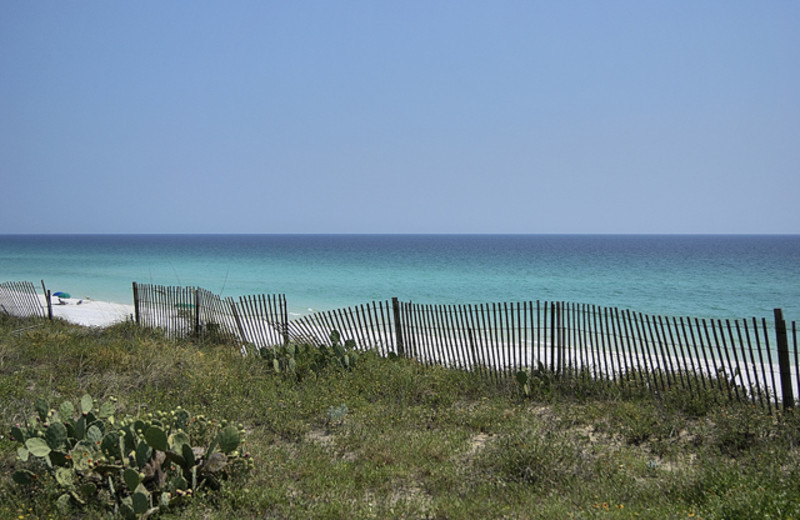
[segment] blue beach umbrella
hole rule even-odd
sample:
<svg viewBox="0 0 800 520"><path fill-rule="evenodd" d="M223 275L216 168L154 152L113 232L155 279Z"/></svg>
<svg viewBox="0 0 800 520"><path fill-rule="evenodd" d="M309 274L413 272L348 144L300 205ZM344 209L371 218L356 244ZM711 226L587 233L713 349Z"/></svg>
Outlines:
<svg viewBox="0 0 800 520"><path fill-rule="evenodd" d="M53 296L66 299L71 298L71 295L69 293L58 291L60 292L57 292L53 293Z"/></svg>

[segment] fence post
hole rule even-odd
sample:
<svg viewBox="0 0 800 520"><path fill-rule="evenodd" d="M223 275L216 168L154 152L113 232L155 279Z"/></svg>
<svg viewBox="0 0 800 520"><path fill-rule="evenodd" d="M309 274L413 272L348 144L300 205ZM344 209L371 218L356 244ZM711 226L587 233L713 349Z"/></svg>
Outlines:
<svg viewBox="0 0 800 520"><path fill-rule="evenodd" d="M239 334L239 338L243 345L246 343L246 337L244 329L239 315L236 306L234 299L230 299L229 303L237 328Z"/></svg>
<svg viewBox="0 0 800 520"><path fill-rule="evenodd" d="M199 288L194 288L194 311L195 309L194 318L194 328L195 334L199 336L201 332L200 325L200 307Z"/></svg>
<svg viewBox="0 0 800 520"><path fill-rule="evenodd" d="M551 351L550 368L552 373L557 373L558 368L556 363L558 339L558 304L555 302L550 302L551 314L550 313L551 331Z"/></svg>
<svg viewBox="0 0 800 520"><path fill-rule="evenodd" d="M791 377L791 367L789 355L789 349L786 323L783 317L782 309L776 308L774 312L777 347L783 405L784 409L791 408L794 406L794 401Z"/></svg>
<svg viewBox="0 0 800 520"><path fill-rule="evenodd" d="M290 341L289 332L289 327L288 312L285 294L281 294L280 297L281 304L282 332L284 345L288 345Z"/></svg>
<svg viewBox="0 0 800 520"><path fill-rule="evenodd" d="M46 301L48 315L48 319L52 321L53 317L52 306L51 296L50 292L46 289L45 284L42 278L41 283Z"/></svg>
<svg viewBox="0 0 800 520"><path fill-rule="evenodd" d="M135 322L138 326L140 324L140 320L139 301L138 287L136 282L132 282L133 297L134 305L134 310Z"/></svg>
<svg viewBox="0 0 800 520"><path fill-rule="evenodd" d="M405 357L405 352L402 335L402 325L400 319L401 315L399 302L397 297L392 297L392 303L394 320L394 324L396 340L396 349L398 357Z"/></svg>

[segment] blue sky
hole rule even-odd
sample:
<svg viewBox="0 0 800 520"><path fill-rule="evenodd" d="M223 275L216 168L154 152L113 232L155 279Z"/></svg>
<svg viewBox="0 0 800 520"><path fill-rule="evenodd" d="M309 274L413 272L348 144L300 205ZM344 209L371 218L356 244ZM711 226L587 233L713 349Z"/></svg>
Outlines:
<svg viewBox="0 0 800 520"><path fill-rule="evenodd" d="M800 1L405 1L302 1L290 2L37 1L0 3L0 233L800 233Z"/></svg>

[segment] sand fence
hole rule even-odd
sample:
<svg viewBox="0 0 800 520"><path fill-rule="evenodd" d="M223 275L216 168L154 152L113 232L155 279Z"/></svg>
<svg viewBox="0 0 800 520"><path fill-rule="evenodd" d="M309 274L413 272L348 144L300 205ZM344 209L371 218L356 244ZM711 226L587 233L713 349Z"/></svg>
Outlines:
<svg viewBox="0 0 800 520"><path fill-rule="evenodd" d="M288 325L292 335L325 345L331 330L337 330L343 340L351 339L361 348L375 349L382 355L393 354L416 359L421 362L473 371L492 378L516 377L517 372L558 374L571 371L597 379L610 379L622 384L632 378L644 381L656 393L677 386L698 392L714 386L726 392L731 400L750 400L765 407L793 404L800 391L796 324L792 322L789 331L780 310L776 309L774 318L730 320L654 316L627 310L582 304L537 301L470 305L429 305L393 300L317 313L292 320Z"/></svg>
<svg viewBox="0 0 800 520"><path fill-rule="evenodd" d="M112 310L104 319L129 315L141 326L163 329L169 337L219 338L238 342L243 354L291 342L331 345L331 331L338 331L342 341L352 340L359 349L374 350L380 355L413 358L421 363L467 370L489 378L514 379L518 373L558 375L567 372L624 384L631 379L643 381L656 393L678 386L697 392L716 386L734 400L749 400L766 408L793 406L800 393L800 362L795 321L787 326L780 309L775 309L773 318L717 319L654 316L628 310L575 303L538 301L460 305L435 305L400 302L397 298L328 311L319 312L289 320L285 295L254 295L226 299L200 288L148 285L133 283L134 306ZM29 282L7 282L0 284L0 312L17 316L47 316L46 302ZM83 309L96 319L103 302L87 302ZM77 306L63 306L75 320Z"/></svg>
<svg viewBox="0 0 800 520"><path fill-rule="evenodd" d="M236 299L230 297L224 298L199 287L182 287L141 284L133 282L135 321L142 326L164 329L169 337L195 336L204 339L214 337L236 340L242 344L244 351L288 343L287 328L288 315L285 295L261 295L243 296Z"/></svg>
<svg viewBox="0 0 800 520"><path fill-rule="evenodd" d="M25 281L15 282L12 281L0 283L0 312L9 315L19 317L27 317L32 316L47 317L47 310L41 300L33 283Z"/></svg>

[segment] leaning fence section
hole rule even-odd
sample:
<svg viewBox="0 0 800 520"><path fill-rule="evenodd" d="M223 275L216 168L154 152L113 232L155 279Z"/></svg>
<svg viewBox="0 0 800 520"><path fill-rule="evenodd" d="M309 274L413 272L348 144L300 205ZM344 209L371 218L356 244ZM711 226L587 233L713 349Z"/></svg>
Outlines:
<svg viewBox="0 0 800 520"><path fill-rule="evenodd" d="M47 317L47 312L38 295L35 287L33 283L26 281L10 281L0 283L0 313L18 317Z"/></svg>
<svg viewBox="0 0 800 520"><path fill-rule="evenodd" d="M331 332L338 332L340 342L353 341L359 349L373 349L383 356L391 354L404 355L402 338L399 332L399 308L396 298L391 302L387 301L375 302L331 311L319 312L294 319L288 323L288 336L292 341L320 345L332 345Z"/></svg>
<svg viewBox="0 0 800 520"><path fill-rule="evenodd" d="M188 336L195 332L199 318L195 312L195 289L190 287L184 287L138 284L134 281L133 286L135 317L135 322L143 327L163 329L168 337L177 338Z"/></svg>
<svg viewBox="0 0 800 520"><path fill-rule="evenodd" d="M289 341L288 324L288 316L285 295L256 295L242 296L236 301L230 299L230 308L233 315L239 340L248 347L261 348L284 344Z"/></svg>
<svg viewBox="0 0 800 520"><path fill-rule="evenodd" d="M633 379L644 382L657 393L678 386L697 392L715 388L727 394L731 400L749 400L764 407L793 404L800 388L798 377L796 348L791 348L782 314L777 309L774 320L752 318L732 320L655 316L621 309L569 304L555 306L557 326L561 329L556 335L556 350L562 352L557 367L583 367L594 377L615 379L623 385ZM796 347L796 338L793 334L792 339Z"/></svg>
<svg viewBox="0 0 800 520"><path fill-rule="evenodd" d="M800 394L800 362L795 321L788 328L778 308L773 320L755 318L734 320L655 316L628 310L575 303L538 301L468 305L433 305L399 302L395 300L318 313L289 321L289 336L295 341L329 344L331 331L337 330L342 340L352 340L362 348L373 348L383 355L391 353L416 359L420 362L467 370L495 379L515 377L519 371L546 371L557 375L570 370L581 377L610 380L620 385L643 384L657 393L679 386L695 393L717 389L733 400L747 400L765 408L793 405Z"/></svg>
<svg viewBox="0 0 800 520"><path fill-rule="evenodd" d="M287 341L287 322L286 301L284 295L269 295L245 296L238 299L224 298L202 288L140 284L133 282L133 294L136 323L146 327L163 329L170 338L193 336L203 339L214 338L239 341L242 345L260 348L282 344Z"/></svg>
<svg viewBox="0 0 800 520"><path fill-rule="evenodd" d="M544 352L544 346L549 344L547 337L552 334L546 319L551 308L549 304L537 302L513 303L494 303L474 305L430 305L409 303L401 303L402 340L408 354L427 364L434 364L469 370L493 377L508 375L531 366L537 360L545 362L552 357L552 353Z"/></svg>
<svg viewBox="0 0 800 520"><path fill-rule="evenodd" d="M581 339L581 327L591 326L590 313L586 313L582 324L578 315L567 315L564 304L556 302L529 301L518 303L492 303L472 305L428 305L408 303L400 303L400 339L407 353L424 363L442 365L474 371L494 378L512 376L521 370L546 370L557 372L569 367L594 369L595 374L613 374L612 364L621 357L610 347L610 342L598 335L593 336L599 341L578 343ZM596 320L603 315L598 313L592 317Z"/></svg>
<svg viewBox="0 0 800 520"><path fill-rule="evenodd" d="M196 322L194 326L194 334L203 338L213 338L225 340L232 340L239 339L236 317L232 299L223 299L219 296L205 289L197 288L195 292L195 303L194 308Z"/></svg>
<svg viewBox="0 0 800 520"><path fill-rule="evenodd" d="M756 319L729 320L654 316L621 309L573 303L536 301L532 302L470 305L427 305L401 303L397 342L403 344L407 353L422 362L470 370L495 378L515 376L518 371L547 371L557 374L570 370L582 377L612 380L623 386L637 380L658 393L677 386L697 392L715 388L727 394L731 400L749 400L765 408L793 405L800 392L800 371L795 322L788 328L778 308L774 320Z"/></svg>

